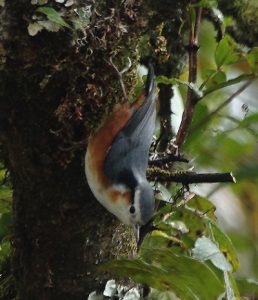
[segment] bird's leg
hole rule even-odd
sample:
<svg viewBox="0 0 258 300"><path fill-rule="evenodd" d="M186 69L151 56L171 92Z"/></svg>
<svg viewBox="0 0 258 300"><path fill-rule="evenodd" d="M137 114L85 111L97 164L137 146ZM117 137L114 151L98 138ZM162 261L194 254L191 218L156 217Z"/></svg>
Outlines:
<svg viewBox="0 0 258 300"><path fill-rule="evenodd" d="M126 90L122 77L122 75L130 69L132 65L130 58L128 56L128 63L125 68L121 71L118 70L117 66L113 63L112 58L111 56L108 63L114 68L114 69L119 79L120 83L123 93L125 101L128 101L128 98Z"/></svg>

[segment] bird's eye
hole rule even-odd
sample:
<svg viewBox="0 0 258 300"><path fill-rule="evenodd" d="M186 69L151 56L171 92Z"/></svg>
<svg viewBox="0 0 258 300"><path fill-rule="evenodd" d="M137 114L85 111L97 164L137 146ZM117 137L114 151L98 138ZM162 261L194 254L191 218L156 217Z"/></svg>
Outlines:
<svg viewBox="0 0 258 300"><path fill-rule="evenodd" d="M135 207L133 206L131 206L129 211L130 211L131 214L134 214L135 212Z"/></svg>

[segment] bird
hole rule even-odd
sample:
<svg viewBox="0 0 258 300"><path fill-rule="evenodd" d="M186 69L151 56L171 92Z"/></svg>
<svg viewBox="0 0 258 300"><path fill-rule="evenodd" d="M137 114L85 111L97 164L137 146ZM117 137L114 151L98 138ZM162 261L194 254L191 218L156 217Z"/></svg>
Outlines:
<svg viewBox="0 0 258 300"><path fill-rule="evenodd" d="M154 212L155 201L153 188L146 178L146 171L148 164L149 151L151 144L155 128L156 112L156 87L153 66L150 64L148 68L148 73L145 88L141 95L132 105L129 101L119 104L96 131L89 138L85 158L85 171L88 184L95 197L105 208L119 219L123 223L131 226L137 241L139 240L140 228L151 220Z"/></svg>

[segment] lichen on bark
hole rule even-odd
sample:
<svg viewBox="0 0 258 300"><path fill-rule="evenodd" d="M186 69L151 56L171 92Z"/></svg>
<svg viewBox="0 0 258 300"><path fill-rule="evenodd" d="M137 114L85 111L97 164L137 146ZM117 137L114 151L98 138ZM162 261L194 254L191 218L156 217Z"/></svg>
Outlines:
<svg viewBox="0 0 258 300"><path fill-rule="evenodd" d="M122 70L129 56L134 65L123 77L130 101L136 97L135 85L137 81L136 70L140 57L152 56L156 65L156 75L162 74L171 77L177 77L184 65L186 57L184 34L187 30L188 14L184 8L192 1L144 0L74 1L75 5L64 8L62 3L51 3L55 10L65 12L62 16L72 29L62 28L55 33L43 29L34 36L29 35L28 28L38 4L32 5L31 1L19 1L6 1L1 10L1 29L0 53L1 57L0 78L0 135L6 165L10 171L14 190L14 274L16 279L17 299L83 299L87 294L103 285L109 274L96 274L96 266L101 262L123 256L129 256L136 251L131 232L117 221L96 202L86 184L83 167L83 160L87 139L91 132L96 129L115 104L121 101L123 94L116 73L109 63L111 56L118 69ZM162 115L167 122L170 117L170 97L172 93L170 87L160 85L160 100L167 115ZM87 7L91 10L88 19L79 19L80 26L75 27L73 21L79 18L78 13L79 9ZM163 128L167 133L164 145L170 139L171 127Z"/></svg>

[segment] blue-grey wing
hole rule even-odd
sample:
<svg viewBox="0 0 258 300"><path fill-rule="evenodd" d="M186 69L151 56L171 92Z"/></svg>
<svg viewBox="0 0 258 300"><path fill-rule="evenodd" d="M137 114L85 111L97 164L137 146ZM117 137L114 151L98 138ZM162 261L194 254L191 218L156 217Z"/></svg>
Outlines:
<svg viewBox="0 0 258 300"><path fill-rule="evenodd" d="M146 97L142 105L135 111L130 119L125 126L114 139L105 158L104 165L104 172L108 178L116 182L124 182L123 177L129 177L132 172L140 175L145 176L146 169L148 164L148 156L153 134L155 129L156 109L155 98L156 100L155 90L154 75L152 67L150 67L147 80L146 89ZM131 178L126 178L127 182ZM132 177L131 180L135 180Z"/></svg>

